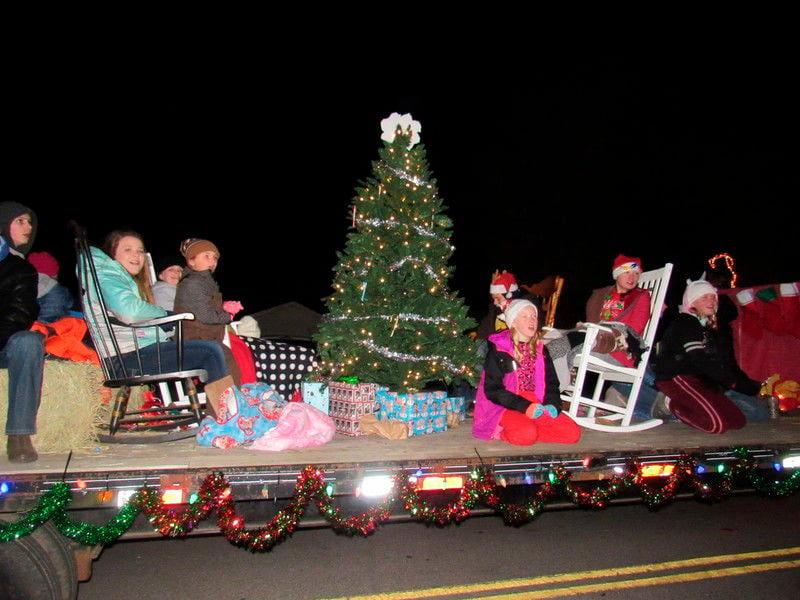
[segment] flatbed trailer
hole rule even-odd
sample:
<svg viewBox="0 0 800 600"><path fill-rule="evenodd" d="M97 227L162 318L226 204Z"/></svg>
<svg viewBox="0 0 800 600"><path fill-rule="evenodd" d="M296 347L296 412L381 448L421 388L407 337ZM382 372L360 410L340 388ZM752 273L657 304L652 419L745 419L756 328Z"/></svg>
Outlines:
<svg viewBox="0 0 800 600"><path fill-rule="evenodd" d="M11 524L41 505L42 498L68 487L70 499L65 509L73 521L101 527L110 522L140 489L156 490L162 507L185 511L212 479L234 500L233 509L246 520L247 528L266 527L298 494L298 481L314 478L325 487L325 497L341 511L341 518L366 513L382 501L391 489L401 485L422 489L417 483L436 477L432 492L418 492L435 507L463 500L462 490L477 478L507 495L507 503L524 503L555 478L587 492L583 499L593 502L590 490L654 465L658 467L647 479L655 489L677 468L692 466L694 478L739 466L743 460L777 481L793 480L800 449L800 419L781 417L720 435L708 435L680 423L669 423L643 432L616 434L585 430L579 443L570 445L540 443L529 447L517 447L501 441L476 440L471 436L469 420L444 432L391 441L374 435L354 437L337 434L331 442L321 446L278 452L253 451L242 448L222 449L199 447L193 438L158 444L101 444L69 454L44 454L33 464L13 464L0 457L0 517ZM81 580L90 577L92 559L99 555L101 544L91 546L70 542L77 561L75 576ZM130 539L168 535L141 513L117 539ZM405 498L397 498L378 521L423 518ZM209 514L187 530L168 532L173 535L219 534L222 530L216 514ZM309 505L296 527L335 526L342 523ZM574 495L554 493L546 496L541 510L585 505ZM641 490L631 489L624 493L605 494L594 506L644 500ZM501 512L496 505L477 497L457 518ZM444 525L455 512L438 512L427 510L428 521ZM730 493L754 491L746 479L734 480ZM697 487L688 486L668 498L697 496ZM382 481L389 486L371 496L368 481ZM269 549L270 543L249 549Z"/></svg>

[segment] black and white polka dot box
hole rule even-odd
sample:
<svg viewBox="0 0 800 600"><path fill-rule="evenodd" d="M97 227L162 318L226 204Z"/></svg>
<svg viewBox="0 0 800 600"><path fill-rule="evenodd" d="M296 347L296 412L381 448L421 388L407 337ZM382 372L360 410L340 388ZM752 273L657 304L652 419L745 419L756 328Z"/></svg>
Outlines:
<svg viewBox="0 0 800 600"><path fill-rule="evenodd" d="M301 345L284 342L276 342L260 338L242 337L250 349L253 355L257 380L271 385L283 400L290 400L295 391L299 389L301 380L315 369L315 353L313 349Z"/></svg>

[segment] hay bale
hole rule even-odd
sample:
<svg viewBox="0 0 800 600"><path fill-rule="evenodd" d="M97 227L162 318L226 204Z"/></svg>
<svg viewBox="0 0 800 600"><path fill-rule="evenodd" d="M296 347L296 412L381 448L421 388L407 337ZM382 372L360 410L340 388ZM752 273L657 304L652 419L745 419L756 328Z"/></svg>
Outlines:
<svg viewBox="0 0 800 600"><path fill-rule="evenodd" d="M102 417L103 380L100 368L89 363L80 363L68 361L46 360L45 364L41 403L37 419L37 434L34 438L34 444L40 453L57 453L90 448L97 444L96 424ZM8 403L8 372L3 368L0 372L0 433L4 439Z"/></svg>

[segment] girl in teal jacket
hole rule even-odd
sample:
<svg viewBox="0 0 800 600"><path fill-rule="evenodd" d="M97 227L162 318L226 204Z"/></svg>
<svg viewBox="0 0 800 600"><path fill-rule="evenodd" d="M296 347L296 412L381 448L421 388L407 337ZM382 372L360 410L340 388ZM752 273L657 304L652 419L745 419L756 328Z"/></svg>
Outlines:
<svg viewBox="0 0 800 600"><path fill-rule="evenodd" d="M118 321L128 323L166 316L167 312L146 300L152 300L144 268L146 259L143 241L137 232L119 230L108 234L102 250L92 247L91 251L99 283L107 308ZM174 342L165 342L172 334L157 328L144 328L135 330L125 327L112 325L122 359L129 371L138 371L139 367L135 349L139 347L139 359L145 372L159 372L159 354L163 373L178 370ZM213 341L199 340L184 340L183 360L185 369L204 369L208 374L208 382L204 388L212 406L221 392L234 384L229 375L221 345ZM91 302L93 309L99 311L99 302ZM103 336L108 349L112 348L111 341ZM98 352L105 358L106 353L104 348L98 348ZM158 353L156 341L162 341Z"/></svg>

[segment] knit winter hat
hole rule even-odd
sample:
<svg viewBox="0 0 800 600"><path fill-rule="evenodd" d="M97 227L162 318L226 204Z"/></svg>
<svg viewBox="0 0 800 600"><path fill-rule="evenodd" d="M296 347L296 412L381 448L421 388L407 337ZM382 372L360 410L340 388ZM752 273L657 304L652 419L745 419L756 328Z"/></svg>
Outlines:
<svg viewBox="0 0 800 600"><path fill-rule="evenodd" d="M700 279L695 281L687 280L687 286L684 292L682 301L681 312L690 313L693 302L702 296L711 293L717 296L717 291L715 287L703 279Z"/></svg>
<svg viewBox="0 0 800 600"><path fill-rule="evenodd" d="M27 255L34 243L37 231L37 226L38 222L35 212L28 207L17 202L9 201L0 202L0 235L5 237L10 249L23 256ZM31 234L28 243L16 247L10 235L10 225L13 220L24 214L30 215L32 228Z"/></svg>
<svg viewBox="0 0 800 600"><path fill-rule="evenodd" d="M173 266L177 266L183 268L185 260L176 255L169 255L161 257L154 262L154 266L156 274L157 275L164 271L166 269Z"/></svg>
<svg viewBox="0 0 800 600"><path fill-rule="evenodd" d="M516 299L510 303L504 314L506 323L510 329L521 310L529 306L533 307L538 318L538 309L534 303L528 300L520 299Z"/></svg>
<svg viewBox="0 0 800 600"><path fill-rule="evenodd" d="M47 252L35 252L28 255L27 261L33 265L38 273L50 276L54 279L58 277L59 269L59 265L54 256Z"/></svg>
<svg viewBox="0 0 800 600"><path fill-rule="evenodd" d="M183 241L180 246L180 253L188 260L193 259L196 255L202 252L209 251L214 251L219 258L221 253L212 241L196 238L190 238Z"/></svg>
<svg viewBox="0 0 800 600"><path fill-rule="evenodd" d="M504 270L501 274L497 271L493 274L490 289L490 294L503 294L507 299L511 297L512 293L519 289L514 275Z"/></svg>
<svg viewBox="0 0 800 600"><path fill-rule="evenodd" d="M641 259L637 257L630 257L620 254L615 259L612 272L612 276L614 280L623 273L630 271L637 271L642 274Z"/></svg>

